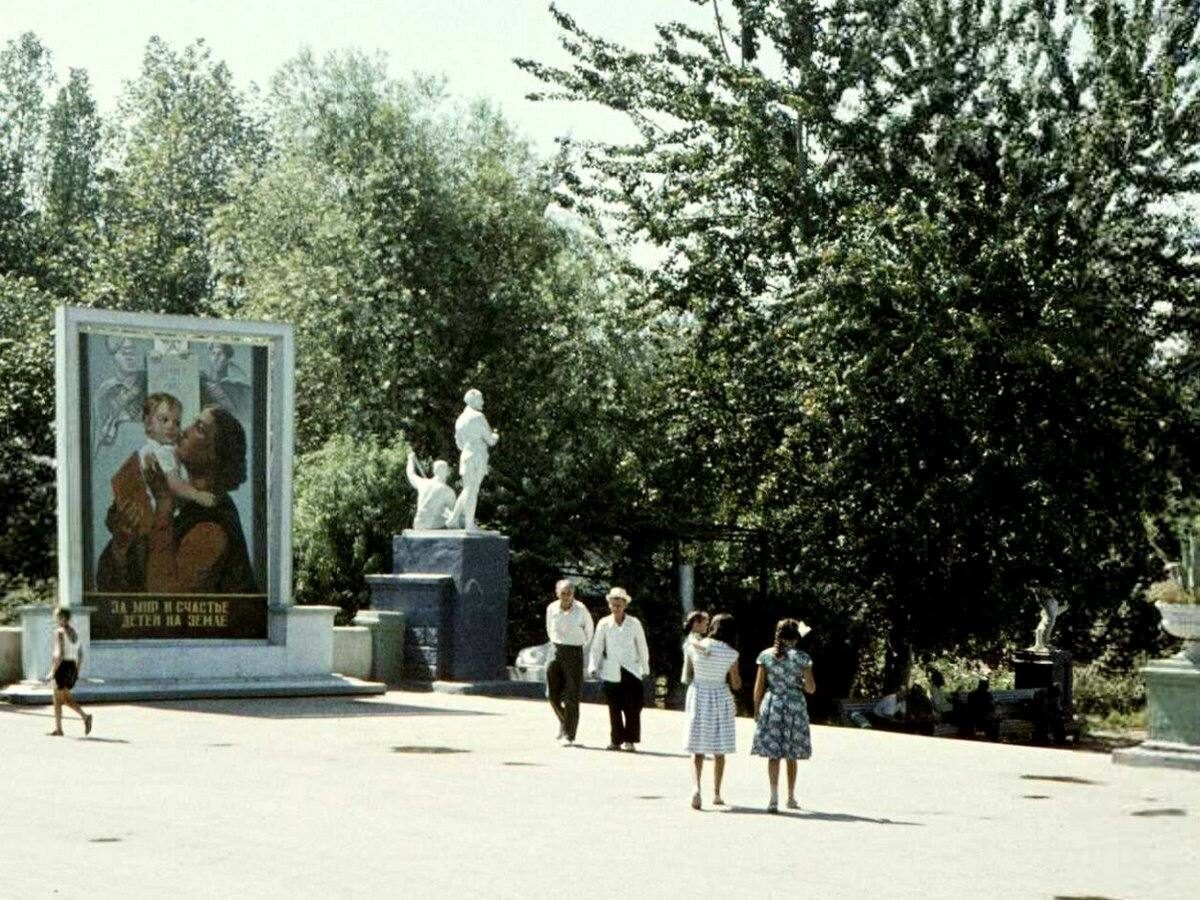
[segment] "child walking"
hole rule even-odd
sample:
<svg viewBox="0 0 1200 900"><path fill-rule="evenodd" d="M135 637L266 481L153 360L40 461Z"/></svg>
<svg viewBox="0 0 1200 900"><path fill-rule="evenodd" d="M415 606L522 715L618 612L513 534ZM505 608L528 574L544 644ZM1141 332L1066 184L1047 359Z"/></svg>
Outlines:
<svg viewBox="0 0 1200 900"><path fill-rule="evenodd" d="M56 613L58 625L54 637L54 645L51 668L46 680L54 679L53 706L56 729L48 734L52 736L62 736L62 706L66 705L78 713L83 721L85 736L91 732L93 717L85 712L72 696L71 691L77 680L83 659L83 653L78 634L70 623L71 613L69 609L59 608Z"/></svg>
<svg viewBox="0 0 1200 900"><path fill-rule="evenodd" d="M811 758L811 735L805 693L811 694L815 690L811 657L795 648L800 638L808 629L795 619L788 618L777 622L774 646L762 651L757 658L757 674L754 689L754 712L756 725L751 754L768 758L770 793L767 811L773 813L778 811L778 788L780 760L786 760L788 788L787 809L800 809L795 794L797 760Z"/></svg>

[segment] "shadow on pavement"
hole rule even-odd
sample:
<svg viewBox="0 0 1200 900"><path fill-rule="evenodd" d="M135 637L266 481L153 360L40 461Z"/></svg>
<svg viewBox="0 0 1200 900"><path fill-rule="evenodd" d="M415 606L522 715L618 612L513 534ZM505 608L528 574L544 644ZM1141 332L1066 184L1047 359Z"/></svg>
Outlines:
<svg viewBox="0 0 1200 900"><path fill-rule="evenodd" d="M1103 783L1075 776L1051 775L1029 774L1024 774L1020 776L1022 780L1029 780L1071 784L1088 785L1098 785Z"/></svg>
<svg viewBox="0 0 1200 900"><path fill-rule="evenodd" d="M4 704L0 704L0 712L16 715L33 716L38 716L53 719L53 714L52 708L48 706L42 707L38 707L12 706Z"/></svg>
<svg viewBox="0 0 1200 900"><path fill-rule="evenodd" d="M923 823L883 818L874 818L843 813L825 812L818 810L802 809L798 811L787 811L783 810L773 813L768 812L764 807L751 807L732 805L728 807L729 813L770 816L781 819L791 819L809 821L855 823L923 827Z"/></svg>
<svg viewBox="0 0 1200 900"><path fill-rule="evenodd" d="M638 749L635 753L621 750L608 750L607 747L595 746L589 746L577 743L570 749L593 751L631 756L658 757L668 758L689 759L692 757L688 754Z"/></svg>
<svg viewBox="0 0 1200 900"><path fill-rule="evenodd" d="M194 700L141 702L135 705L166 710L220 715L275 719L344 718L383 716L491 716L496 714L471 710L449 709L372 701L350 700L339 698L291 698L286 699L228 700Z"/></svg>

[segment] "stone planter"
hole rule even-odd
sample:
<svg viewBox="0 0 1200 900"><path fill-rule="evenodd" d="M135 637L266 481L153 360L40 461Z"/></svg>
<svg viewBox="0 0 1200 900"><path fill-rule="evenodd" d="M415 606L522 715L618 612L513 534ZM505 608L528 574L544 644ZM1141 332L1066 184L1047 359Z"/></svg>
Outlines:
<svg viewBox="0 0 1200 900"><path fill-rule="evenodd" d="M1182 651L1169 659L1151 661L1142 671L1147 686L1147 740L1140 746L1114 751L1114 762L1132 765L1177 767L1200 771L1200 604L1161 603L1156 604L1162 617L1162 629L1185 642Z"/></svg>
<svg viewBox="0 0 1200 900"><path fill-rule="evenodd" d="M1200 604L1160 603L1155 604L1162 618L1162 627L1167 633L1184 641L1183 649L1175 658L1185 659L1196 665L1200 665Z"/></svg>

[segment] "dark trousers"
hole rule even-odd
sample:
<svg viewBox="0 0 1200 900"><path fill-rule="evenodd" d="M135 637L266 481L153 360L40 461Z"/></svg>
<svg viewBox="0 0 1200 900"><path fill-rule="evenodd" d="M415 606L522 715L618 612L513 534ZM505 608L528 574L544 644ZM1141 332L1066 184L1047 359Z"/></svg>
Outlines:
<svg viewBox="0 0 1200 900"><path fill-rule="evenodd" d="M563 734L574 742L578 725L580 696L583 677L583 667L582 646L555 644L555 658L548 664L546 673L549 701L560 723Z"/></svg>
<svg viewBox="0 0 1200 900"><path fill-rule="evenodd" d="M603 687L610 717L610 744L640 743L640 718L643 705L643 682L622 667L620 682L604 682Z"/></svg>

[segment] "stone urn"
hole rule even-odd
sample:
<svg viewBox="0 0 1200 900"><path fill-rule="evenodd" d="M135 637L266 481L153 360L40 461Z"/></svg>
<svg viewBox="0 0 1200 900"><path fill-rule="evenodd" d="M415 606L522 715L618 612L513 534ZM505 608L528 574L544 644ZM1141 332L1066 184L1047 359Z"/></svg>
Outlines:
<svg viewBox="0 0 1200 900"><path fill-rule="evenodd" d="M1167 633L1184 641L1183 650L1174 658L1186 660L1200 667L1200 604L1158 602L1154 605L1159 611L1162 619L1161 626Z"/></svg>
<svg viewBox="0 0 1200 900"><path fill-rule="evenodd" d="M1200 771L1200 604L1163 602L1154 603L1161 615L1163 630L1184 641L1182 651L1169 659L1152 660L1141 670L1146 682L1147 698L1147 740L1135 747L1117 749L1113 754L1114 762L1131 765L1176 767Z"/></svg>

